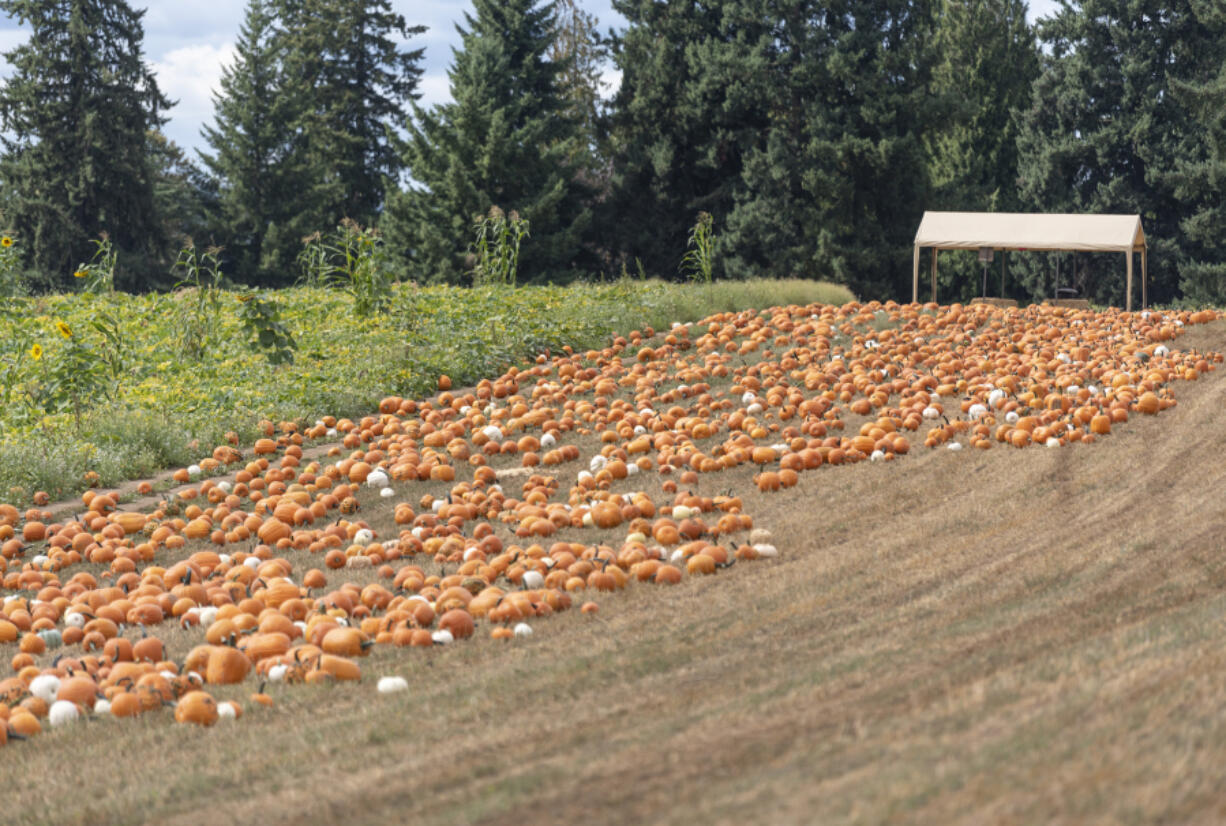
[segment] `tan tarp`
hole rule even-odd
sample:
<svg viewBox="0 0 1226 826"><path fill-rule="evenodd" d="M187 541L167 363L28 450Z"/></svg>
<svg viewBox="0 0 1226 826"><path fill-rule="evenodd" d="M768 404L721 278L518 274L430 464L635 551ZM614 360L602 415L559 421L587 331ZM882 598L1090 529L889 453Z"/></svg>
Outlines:
<svg viewBox="0 0 1226 826"><path fill-rule="evenodd" d="M1142 256L1142 284L1143 302L1146 289L1146 241L1139 215L1038 214L951 212L925 212L914 241L913 274L913 300L918 300L919 257L921 247L933 247L933 301L935 296L936 249L976 249L986 247L1000 250L1076 251L1125 253L1127 258L1127 306L1131 310L1132 292L1132 253L1140 252Z"/></svg>

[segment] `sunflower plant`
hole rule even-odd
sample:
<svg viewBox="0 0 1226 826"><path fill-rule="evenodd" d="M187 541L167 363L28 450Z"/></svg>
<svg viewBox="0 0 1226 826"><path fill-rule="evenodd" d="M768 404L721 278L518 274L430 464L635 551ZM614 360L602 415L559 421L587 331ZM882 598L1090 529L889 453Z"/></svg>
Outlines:
<svg viewBox="0 0 1226 826"><path fill-rule="evenodd" d="M113 398L117 385L117 371L122 367L106 356L107 344L100 347L94 346L62 319L53 323L57 333L64 341L63 346L44 356L41 345L36 342L27 354L37 365L37 378L27 386L26 390L33 407L46 417L61 413L71 413L76 432L80 432L84 414L100 400Z"/></svg>
<svg viewBox="0 0 1226 826"><path fill-rule="evenodd" d="M187 297L187 301L180 301L180 326L179 343L182 353L193 358L201 358L208 349L219 322L223 287L225 279L221 270L220 255L222 251L220 247L208 247L201 253L191 240L181 251L173 267L173 271L181 273L183 277L174 285L177 291L182 290Z"/></svg>
<svg viewBox="0 0 1226 826"><path fill-rule="evenodd" d="M0 297L13 298L24 296L27 290L22 273L19 253L14 238L9 234L0 235Z"/></svg>
<svg viewBox="0 0 1226 826"><path fill-rule="evenodd" d="M27 342L17 339L5 339L0 344L0 405L7 411L11 411L19 395L18 390L25 372L24 364L27 360L38 361L42 356L41 344L35 343L27 348Z"/></svg>
<svg viewBox="0 0 1226 826"><path fill-rule="evenodd" d="M91 260L78 266L74 273L74 277L82 286L82 292L94 294L114 293L114 277L117 258L117 254L108 235L104 231L99 238L92 241L96 248Z"/></svg>

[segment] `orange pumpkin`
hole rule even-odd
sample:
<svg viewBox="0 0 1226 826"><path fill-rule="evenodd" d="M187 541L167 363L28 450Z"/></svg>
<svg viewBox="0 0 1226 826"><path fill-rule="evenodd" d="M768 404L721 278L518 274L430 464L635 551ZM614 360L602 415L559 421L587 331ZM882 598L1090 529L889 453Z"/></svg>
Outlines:
<svg viewBox="0 0 1226 826"><path fill-rule="evenodd" d="M206 727L216 724L219 718L217 703L212 696L203 691L196 690L187 693L178 700L175 711L175 721L184 724L189 723Z"/></svg>

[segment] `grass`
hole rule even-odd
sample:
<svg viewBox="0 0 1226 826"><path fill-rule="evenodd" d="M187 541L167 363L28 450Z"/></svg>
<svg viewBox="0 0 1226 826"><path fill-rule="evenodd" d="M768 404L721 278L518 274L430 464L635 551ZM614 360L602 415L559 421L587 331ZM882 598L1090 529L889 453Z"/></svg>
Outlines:
<svg viewBox="0 0 1226 826"><path fill-rule="evenodd" d="M820 469L780 494L759 494L744 467L699 482L704 495L733 485L782 551L779 559L750 563L664 591L638 584L602 597L596 618L569 611L537 624L533 638L504 646L486 638L425 652L376 651L362 666L369 678L354 688L275 688L278 707L205 732L175 728L163 714L132 722L100 721L0 749L0 770L29 782L7 784L0 797L7 823L196 823L204 810L215 821L399 821L409 810L417 823L897 823L1219 823L1226 819L1226 721L1219 712L1226 694L1226 558L1221 555L1226 437L1219 424L1226 388L1220 370L1179 389L1179 406L1156 417L1137 417L1094 446L981 452L915 451L899 461ZM1226 348L1226 323L1186 333L1180 347ZM372 677L403 674L410 691L380 698ZM364 497L363 518L386 531L388 506ZM169 630L165 638L177 654L196 637ZM219 693L242 698L251 685Z"/></svg>
<svg viewBox="0 0 1226 826"><path fill-rule="evenodd" d="M124 369L111 399L92 398L79 431L68 412L43 412L15 402L0 409L0 499L21 502L38 490L57 498L82 490L86 471L98 472L103 487L200 459L231 430L250 441L260 419L312 422L325 415L357 417L369 413L387 395L421 396L433 390L440 374L447 373L460 387L549 349L602 347L613 333L693 321L717 311L782 303L845 303L853 298L845 288L818 281L732 281L703 285L626 281L558 287L487 287L475 289L397 285L391 311L368 319L355 319L351 296L339 291L298 287L275 294L298 345L295 364L275 367L249 346L238 316L237 294L224 293L204 359L190 358L176 343L185 295L48 296L14 300L9 310L13 324L0 356L0 368L21 358L13 386L16 399L40 380L42 366L53 363L65 345L54 332L56 320L66 320L77 336L91 336L89 322L105 314L118 319L125 346ZM47 353L39 363L24 355L37 342Z"/></svg>

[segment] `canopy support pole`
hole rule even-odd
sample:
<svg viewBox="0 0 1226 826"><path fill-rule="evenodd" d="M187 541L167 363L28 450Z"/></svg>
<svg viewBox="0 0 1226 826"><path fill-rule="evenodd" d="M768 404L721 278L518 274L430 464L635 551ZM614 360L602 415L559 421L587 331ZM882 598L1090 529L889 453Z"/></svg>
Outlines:
<svg viewBox="0 0 1226 826"><path fill-rule="evenodd" d="M1125 308L1126 312L1131 312L1132 308L1133 261L1133 253L1130 249L1126 254L1126 306Z"/></svg>
<svg viewBox="0 0 1226 826"><path fill-rule="evenodd" d="M1142 246L1141 251L1142 285L1142 309L1147 309L1147 248Z"/></svg>
<svg viewBox="0 0 1226 826"><path fill-rule="evenodd" d="M931 301L935 303L937 300L937 281L938 255L939 249L933 246L932 255L931 278Z"/></svg>
<svg viewBox="0 0 1226 826"><path fill-rule="evenodd" d="M1005 252L1002 248L1002 263L1001 280L999 297L1003 299L1005 296L1005 277L1004 258Z"/></svg>
<svg viewBox="0 0 1226 826"><path fill-rule="evenodd" d="M912 303L918 303L918 281L920 257L920 246L916 243L913 250L913 296Z"/></svg>

